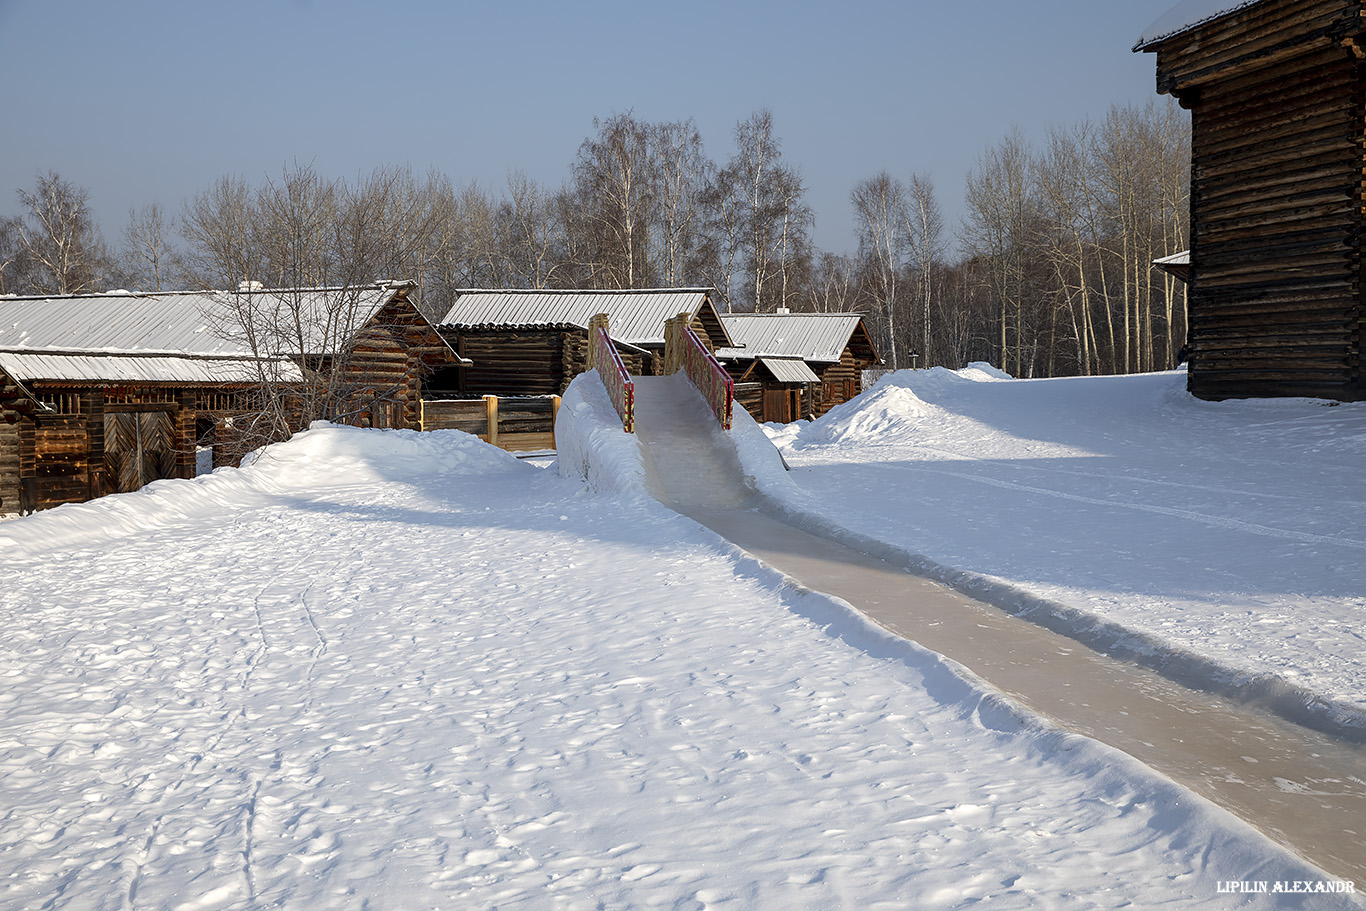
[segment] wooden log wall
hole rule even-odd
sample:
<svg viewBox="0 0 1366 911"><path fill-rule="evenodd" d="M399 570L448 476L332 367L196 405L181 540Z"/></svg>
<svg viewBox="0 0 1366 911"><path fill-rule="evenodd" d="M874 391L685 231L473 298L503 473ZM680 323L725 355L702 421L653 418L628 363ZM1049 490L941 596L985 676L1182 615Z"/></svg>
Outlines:
<svg viewBox="0 0 1366 911"><path fill-rule="evenodd" d="M857 358L848 346L842 353L840 362L826 367L818 372L822 382L815 392L816 396L812 411L818 418L836 406L862 392L862 369L868 365L866 360Z"/></svg>
<svg viewBox="0 0 1366 911"><path fill-rule="evenodd" d="M25 511L20 504L20 429L19 424L21 417L16 408L8 407L0 400L0 515Z"/></svg>
<svg viewBox="0 0 1366 911"><path fill-rule="evenodd" d="M1189 304L1190 391L1204 398L1295 395L1348 399L1363 398L1360 357L1363 219L1363 169L1366 164L1366 74L1356 42L1366 5L1359 0L1268 0L1158 46L1159 89L1173 92L1192 113L1192 265Z"/></svg>

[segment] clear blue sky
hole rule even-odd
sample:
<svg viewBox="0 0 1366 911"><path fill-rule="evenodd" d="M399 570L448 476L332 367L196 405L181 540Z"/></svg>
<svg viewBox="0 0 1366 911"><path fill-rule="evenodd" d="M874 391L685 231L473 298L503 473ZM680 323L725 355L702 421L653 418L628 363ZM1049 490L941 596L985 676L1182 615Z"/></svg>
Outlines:
<svg viewBox="0 0 1366 911"><path fill-rule="evenodd" d="M1176 0L918 0L849 2L530 2L254 0L0 0L0 58L9 74L0 120L0 214L18 214L17 188L32 189L36 173L50 169L88 190L107 242L116 243L131 207L159 201L171 214L225 173L257 182L295 160L312 163L326 176L353 178L382 164L408 164L421 175L434 166L460 185L472 180L501 191L509 169L520 169L542 184L559 186L595 118L629 110L649 121L694 118L713 160L729 157L733 125L761 107L771 108L786 159L801 169L816 216L815 240L822 249L845 252L854 246L849 196L853 184L884 169L901 178L928 171L948 217L959 216L964 176L984 150L1017 123L1036 138L1050 125L1103 117L1110 104L1154 99L1154 57L1130 51L1138 35Z"/></svg>

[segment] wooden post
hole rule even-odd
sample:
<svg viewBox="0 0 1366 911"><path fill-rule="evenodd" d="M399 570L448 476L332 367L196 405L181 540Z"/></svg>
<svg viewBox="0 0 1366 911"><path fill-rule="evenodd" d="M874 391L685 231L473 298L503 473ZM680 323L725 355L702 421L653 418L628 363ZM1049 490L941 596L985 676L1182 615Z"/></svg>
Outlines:
<svg viewBox="0 0 1366 911"><path fill-rule="evenodd" d="M561 403L561 396L557 395L551 396L552 406L551 439L552 449L557 449L557 444L555 436L555 423L557 419Z"/></svg>
<svg viewBox="0 0 1366 911"><path fill-rule="evenodd" d="M610 335L609 320L609 314L601 313L591 317L588 325L589 333L589 346L587 354L587 370L594 370L597 366L595 352L595 333L599 328Z"/></svg>
<svg viewBox="0 0 1366 911"><path fill-rule="evenodd" d="M498 397L495 395L484 395L484 399L486 407L486 412L488 428L487 435L487 442L496 446L498 445Z"/></svg>

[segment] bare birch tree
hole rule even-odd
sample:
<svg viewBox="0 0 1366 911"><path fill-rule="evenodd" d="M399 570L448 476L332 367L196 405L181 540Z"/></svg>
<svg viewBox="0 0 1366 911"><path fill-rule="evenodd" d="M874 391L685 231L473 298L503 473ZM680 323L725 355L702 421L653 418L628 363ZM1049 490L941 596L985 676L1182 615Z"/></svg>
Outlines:
<svg viewBox="0 0 1366 911"><path fill-rule="evenodd" d="M109 269L109 257L100 238L88 206L89 191L64 180L54 170L38 176L35 192L18 191L19 201L28 213L16 223L27 264L28 284L32 292L63 295L99 290Z"/></svg>

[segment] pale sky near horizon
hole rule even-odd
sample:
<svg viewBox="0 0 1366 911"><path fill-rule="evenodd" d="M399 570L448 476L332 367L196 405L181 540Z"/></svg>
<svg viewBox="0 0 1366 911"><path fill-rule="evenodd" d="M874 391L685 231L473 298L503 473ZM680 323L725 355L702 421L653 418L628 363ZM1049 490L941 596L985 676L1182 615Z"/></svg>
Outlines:
<svg viewBox="0 0 1366 911"><path fill-rule="evenodd" d="M171 214L226 173L257 183L293 162L312 163L324 176L353 178L382 165L410 165L420 176L435 167L459 186L474 181L498 193L513 168L552 188L566 180L578 147L593 131L593 120L629 110L648 122L694 118L710 157L722 163L731 154L733 126L759 108L770 108L786 161L801 170L816 217L814 240L820 249L847 253L856 247L849 193L855 183L884 169L898 178L926 172L951 223L959 217L965 175L985 149L1018 124L1036 141L1049 126L1103 118L1111 104L1156 102L1153 54L1132 54L1134 40L1176 0L916 0L831 3L697 0L684 4L583 0L577 3L294 0L198 3L168 0L0 0L0 56L11 76L0 118L0 215L20 214L16 190L33 188L37 174L51 169L88 191L106 242L116 244L132 207L158 202Z"/></svg>

